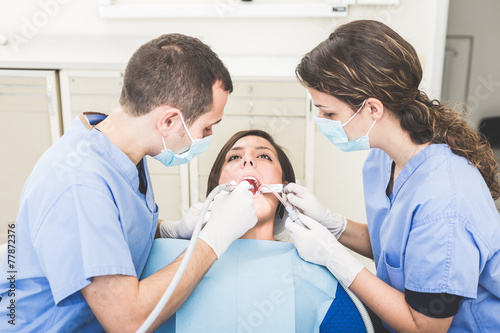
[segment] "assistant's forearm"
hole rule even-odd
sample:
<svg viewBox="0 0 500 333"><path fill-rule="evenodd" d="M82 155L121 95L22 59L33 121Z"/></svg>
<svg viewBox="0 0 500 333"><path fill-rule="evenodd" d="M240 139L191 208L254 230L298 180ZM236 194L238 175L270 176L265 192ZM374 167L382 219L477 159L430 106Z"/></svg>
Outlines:
<svg viewBox="0 0 500 333"><path fill-rule="evenodd" d="M149 331L154 331L164 322L174 314L185 301L207 272L217 257L211 247L206 244L203 240L198 239L195 249L187 267L178 285L169 301ZM146 312L149 314L154 308L167 288L178 268L184 256L184 253L171 264L158 272L143 280L139 284L139 297L144 300L142 303L148 308Z"/></svg>
<svg viewBox="0 0 500 333"><path fill-rule="evenodd" d="M347 227L338 240L342 244L348 248L366 257L373 259L373 254L367 224L355 222L348 219L347 222Z"/></svg>
<svg viewBox="0 0 500 333"><path fill-rule="evenodd" d="M432 318L426 316L412 309L406 301L404 293L401 292L385 283L366 269L363 269L356 277L349 288L359 297L364 304L370 308L385 322L392 328L398 332L446 332L450 325L453 317L440 319Z"/></svg>

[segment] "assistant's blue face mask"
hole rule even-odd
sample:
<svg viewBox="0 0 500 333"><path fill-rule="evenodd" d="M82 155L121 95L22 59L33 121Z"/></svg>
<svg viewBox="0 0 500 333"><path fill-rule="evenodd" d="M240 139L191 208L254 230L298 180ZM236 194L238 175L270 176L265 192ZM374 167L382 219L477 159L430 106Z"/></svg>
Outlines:
<svg viewBox="0 0 500 333"><path fill-rule="evenodd" d="M370 149L369 139L368 135L375 124L376 120L374 121L367 134L354 141L349 141L348 137L344 129L344 128L360 111L364 107L366 100L365 100L357 111L346 123L342 124L341 121L337 121L328 119L315 117L314 119L318 128L319 132L326 136L335 146L343 151L348 152L353 151L366 150Z"/></svg>
<svg viewBox="0 0 500 333"><path fill-rule="evenodd" d="M153 157L159 161L166 166L174 166L184 164L189 162L195 157L200 154L206 151L209 147L212 141L213 135L210 135L200 139L193 140L185 123L181 114L179 114L183 125L192 143L188 150L180 154L176 154L171 150L166 148L165 140L163 136L162 137L163 144L164 148L161 153Z"/></svg>

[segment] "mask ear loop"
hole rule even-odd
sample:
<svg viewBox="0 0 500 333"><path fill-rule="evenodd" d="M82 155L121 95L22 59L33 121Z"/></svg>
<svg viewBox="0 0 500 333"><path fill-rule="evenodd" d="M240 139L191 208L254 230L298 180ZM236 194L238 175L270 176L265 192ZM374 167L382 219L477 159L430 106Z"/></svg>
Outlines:
<svg viewBox="0 0 500 333"><path fill-rule="evenodd" d="M189 130L188 130L186 125L184 121L181 113L179 113L179 115L181 119L183 125L187 133L189 138L190 138L191 142L194 143L194 141L191 135L190 134Z"/></svg>
<svg viewBox="0 0 500 333"><path fill-rule="evenodd" d="M377 120L374 120L374 121L371 126L369 130L365 136L368 136L375 124Z"/></svg>
<svg viewBox="0 0 500 333"><path fill-rule="evenodd" d="M162 152L166 150L167 150L166 144L165 140L163 136L162 137L161 135L163 144L164 150L163 148Z"/></svg>
<svg viewBox="0 0 500 333"><path fill-rule="evenodd" d="M347 122L342 125L344 127L360 112L363 108L366 102L366 99L365 99L360 107L356 112Z"/></svg>

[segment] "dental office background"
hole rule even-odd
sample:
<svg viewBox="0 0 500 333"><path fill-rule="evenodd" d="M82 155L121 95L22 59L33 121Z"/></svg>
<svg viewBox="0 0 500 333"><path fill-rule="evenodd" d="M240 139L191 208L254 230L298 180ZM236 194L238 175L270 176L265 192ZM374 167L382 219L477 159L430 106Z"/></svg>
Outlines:
<svg viewBox="0 0 500 333"><path fill-rule="evenodd" d="M495 124L495 117L500 117L500 2L495 0L308 0L147 0L0 0L0 114L2 123L0 134L0 244L7 242L8 225L15 222L22 188L34 165L46 149L60 137L73 119L83 111L110 112L118 103L124 67L135 49L147 41L162 34L176 32L197 37L212 47L228 67L233 77L235 89L229 99L222 122L214 128L215 137L210 150L187 165L167 169L152 159L148 161L161 219L178 219L195 202L204 200L208 174L217 153L229 137L239 130L257 128L267 130L286 148L300 183L312 189L323 204L355 221L366 221L361 170L367 152L342 153L330 144L315 128L313 116L316 111L303 87L297 81L294 70L302 56L326 38L338 24L357 19L375 19L391 26L415 47L422 63L424 76L421 86L432 98L441 98L450 103L465 102L471 107L471 123L476 127L487 118L486 128L500 136L500 121ZM68 151L66 163L54 165L63 175L86 157L85 146ZM375 265L369 260L362 260L372 272Z"/></svg>

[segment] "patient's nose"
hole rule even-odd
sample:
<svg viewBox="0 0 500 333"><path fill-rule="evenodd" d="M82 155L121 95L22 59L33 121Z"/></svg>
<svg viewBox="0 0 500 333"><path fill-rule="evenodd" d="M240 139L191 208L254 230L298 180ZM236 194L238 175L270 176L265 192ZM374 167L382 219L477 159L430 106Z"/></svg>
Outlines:
<svg viewBox="0 0 500 333"><path fill-rule="evenodd" d="M245 167L249 166L253 167L255 164L252 158L253 157L247 156L246 155L243 159L242 168Z"/></svg>

